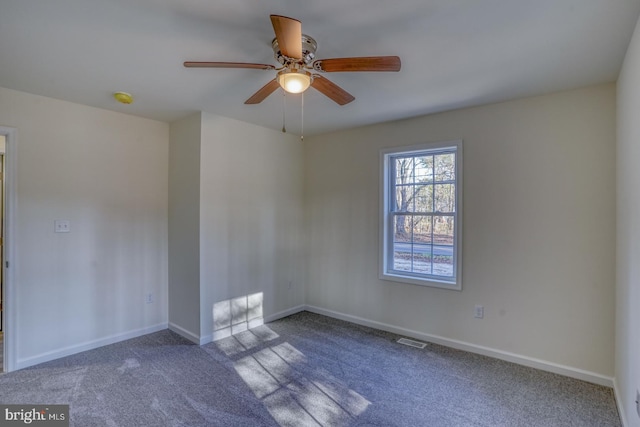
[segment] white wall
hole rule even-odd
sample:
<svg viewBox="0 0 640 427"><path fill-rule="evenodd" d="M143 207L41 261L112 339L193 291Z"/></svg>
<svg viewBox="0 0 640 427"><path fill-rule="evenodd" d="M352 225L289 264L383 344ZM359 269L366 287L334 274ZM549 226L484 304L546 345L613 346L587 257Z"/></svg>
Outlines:
<svg viewBox="0 0 640 427"><path fill-rule="evenodd" d="M199 272L200 218L200 165L201 133L201 114L197 113L179 121L173 122L170 127L169 164L169 282L169 320L171 328L194 341L199 342L200 332L200 276Z"/></svg>
<svg viewBox="0 0 640 427"><path fill-rule="evenodd" d="M16 236L19 260L15 277L16 348L17 368L102 343L165 326L167 321L167 201L168 124L0 88L0 125L17 128L18 154L17 198L18 204ZM55 234L52 227L55 219L70 220L71 233ZM155 303L145 304L146 293L154 293Z"/></svg>
<svg viewBox="0 0 640 427"><path fill-rule="evenodd" d="M635 410L636 390L640 390L640 299L640 170L638 166L640 156L640 26L636 26L636 30L631 41L618 82L617 91L617 237L616 338L616 391L622 415L628 427L640 427L640 418Z"/></svg>
<svg viewBox="0 0 640 427"><path fill-rule="evenodd" d="M265 318L304 303L304 247L302 222L303 218L303 146L298 137L210 114L202 113L202 121L200 255L202 336L210 336L213 331L212 309L215 303L249 295L262 293L262 311Z"/></svg>
<svg viewBox="0 0 640 427"><path fill-rule="evenodd" d="M609 84L567 92L427 116L308 138L305 145L306 212L308 235L307 304L359 318L570 367L610 381L614 373L615 177L615 85ZM379 220L379 152L380 148L454 139L464 139L464 195L463 290L459 292L378 280ZM473 319L474 304L485 305L485 319Z"/></svg>

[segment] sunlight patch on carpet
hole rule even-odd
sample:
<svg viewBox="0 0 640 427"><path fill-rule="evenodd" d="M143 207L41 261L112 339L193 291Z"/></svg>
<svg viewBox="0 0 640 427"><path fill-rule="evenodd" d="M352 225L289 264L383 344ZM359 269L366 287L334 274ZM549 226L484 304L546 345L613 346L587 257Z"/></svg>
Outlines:
<svg viewBox="0 0 640 427"><path fill-rule="evenodd" d="M268 347L236 361L234 367L237 373L263 403L276 422L281 426L318 425L345 426L352 424L355 418L366 410L371 403L359 394L348 387L325 370L314 368L308 363L305 355L286 341L276 346Z"/></svg>

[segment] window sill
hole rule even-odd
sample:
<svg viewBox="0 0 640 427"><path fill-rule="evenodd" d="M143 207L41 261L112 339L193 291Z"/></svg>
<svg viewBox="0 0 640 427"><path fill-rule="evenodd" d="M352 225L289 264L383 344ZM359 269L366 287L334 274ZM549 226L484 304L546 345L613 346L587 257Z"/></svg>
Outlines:
<svg viewBox="0 0 640 427"><path fill-rule="evenodd" d="M433 279L420 278L390 273L382 273L378 276L380 280L411 284L421 286L437 288L457 291L461 291L462 287L460 282L449 281Z"/></svg>

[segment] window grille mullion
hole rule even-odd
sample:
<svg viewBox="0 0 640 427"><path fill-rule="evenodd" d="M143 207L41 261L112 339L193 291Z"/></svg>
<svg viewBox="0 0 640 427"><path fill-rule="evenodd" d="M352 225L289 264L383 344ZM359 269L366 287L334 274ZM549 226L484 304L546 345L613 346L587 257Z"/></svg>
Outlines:
<svg viewBox="0 0 640 427"><path fill-rule="evenodd" d="M434 216L436 213L436 205L435 184L436 186L435 177L435 155L431 157L432 167L431 174L432 182L434 183L431 187L431 193L432 211L435 214L430 217L430 240L431 244L430 249L430 273L435 276L434 267L434 252L433 247L435 243L434 238L434 231L435 225Z"/></svg>

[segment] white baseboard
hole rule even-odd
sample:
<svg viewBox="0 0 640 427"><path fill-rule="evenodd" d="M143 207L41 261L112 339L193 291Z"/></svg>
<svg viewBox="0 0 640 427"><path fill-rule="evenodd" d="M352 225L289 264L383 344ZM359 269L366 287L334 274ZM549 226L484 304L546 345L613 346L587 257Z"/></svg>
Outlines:
<svg viewBox="0 0 640 427"><path fill-rule="evenodd" d="M500 350L439 336L424 333L388 324L330 310L319 307L306 305L305 309L311 312L373 328L453 348L487 356L521 365L538 369L609 387L614 387L614 378L576 368Z"/></svg>
<svg viewBox="0 0 640 427"><path fill-rule="evenodd" d="M167 329L167 323L162 323L147 327L112 335L102 338L50 351L33 356L17 360L15 368L16 370L46 362L63 357L100 347L118 342Z"/></svg>
<svg viewBox="0 0 640 427"><path fill-rule="evenodd" d="M223 328L213 331L211 338L208 342L217 341L248 330L264 324L263 318L255 318L249 321L242 322Z"/></svg>
<svg viewBox="0 0 640 427"><path fill-rule="evenodd" d="M192 342L198 345L202 345L206 343L211 341L210 337L207 342L207 337L200 337L199 335L192 332L174 323L170 322L169 321L168 328L172 331Z"/></svg>
<svg viewBox="0 0 640 427"><path fill-rule="evenodd" d="M268 323L297 313L307 310L307 305L300 305L295 307L294 307L275 313L268 316L264 317L264 323Z"/></svg>
<svg viewBox="0 0 640 427"><path fill-rule="evenodd" d="M265 317L260 317L254 318L245 322L238 323L227 327L216 330L212 334L200 337L192 332L170 322L168 328L187 339L199 345L202 345L222 339L233 335L262 325L265 323L273 321L297 313L306 309L306 305L299 305Z"/></svg>
<svg viewBox="0 0 640 427"><path fill-rule="evenodd" d="M268 323L306 310L315 313L361 325L409 337L487 356L546 371L613 388L616 402L623 427L627 426L623 405L617 383L614 378L576 368L487 347L412 330L319 307L308 305L300 305L264 317L263 322ZM126 332L47 352L34 356L17 360L15 369L21 369L63 357L166 329L168 328L198 345L203 345L215 339L213 335L201 337L173 323L162 323ZM254 322L251 327L259 326L260 322Z"/></svg>
<svg viewBox="0 0 640 427"><path fill-rule="evenodd" d="M243 322L226 328L222 328L213 332L211 339L207 342L216 341L233 335L262 325L299 312L304 311L306 306L301 305L269 315L263 318L255 318L247 322Z"/></svg>
<svg viewBox="0 0 640 427"><path fill-rule="evenodd" d="M626 418L626 414L624 410L624 406L622 400L622 396L619 390L618 384L615 377L613 381L614 383L613 388L614 392L614 396L616 403L618 411L619 416L621 421L622 427L627 427L628 425Z"/></svg>
<svg viewBox="0 0 640 427"><path fill-rule="evenodd" d="M231 327L226 327L217 330L213 332L212 337L212 341L216 341L232 336L232 334Z"/></svg>

